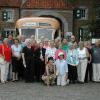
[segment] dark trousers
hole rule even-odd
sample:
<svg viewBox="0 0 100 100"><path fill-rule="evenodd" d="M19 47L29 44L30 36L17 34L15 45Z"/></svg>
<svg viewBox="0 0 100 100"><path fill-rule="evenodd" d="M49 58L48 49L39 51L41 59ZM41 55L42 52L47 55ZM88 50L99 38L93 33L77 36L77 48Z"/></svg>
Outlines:
<svg viewBox="0 0 100 100"><path fill-rule="evenodd" d="M75 82L77 79L77 68L78 67L74 66L68 64L68 77L70 81L71 82Z"/></svg>
<svg viewBox="0 0 100 100"><path fill-rule="evenodd" d="M24 72L25 68L24 68L22 59L21 58L20 63L19 74L18 75L19 79L24 79Z"/></svg>
<svg viewBox="0 0 100 100"><path fill-rule="evenodd" d="M25 82L34 82L34 60L32 59L27 59L26 62L25 74L23 75L25 76L24 79L25 77Z"/></svg>
<svg viewBox="0 0 100 100"><path fill-rule="evenodd" d="M44 74L45 70L45 65L44 61L39 60L41 59L36 59L35 62L35 74L34 72L35 76L35 80L38 82L42 81L41 80L41 76Z"/></svg>
<svg viewBox="0 0 100 100"><path fill-rule="evenodd" d="M92 81L92 73L93 75L92 63L88 63L85 76L85 82Z"/></svg>

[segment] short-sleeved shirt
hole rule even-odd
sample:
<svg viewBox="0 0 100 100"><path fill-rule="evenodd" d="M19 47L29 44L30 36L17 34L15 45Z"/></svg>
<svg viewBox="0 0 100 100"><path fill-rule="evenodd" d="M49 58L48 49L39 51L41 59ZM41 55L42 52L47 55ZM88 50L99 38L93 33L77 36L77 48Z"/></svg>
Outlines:
<svg viewBox="0 0 100 100"><path fill-rule="evenodd" d="M66 75L64 74L68 73L68 66L66 60L62 59L64 60L59 60L59 59L55 61L55 63L58 74L62 75Z"/></svg>
<svg viewBox="0 0 100 100"><path fill-rule="evenodd" d="M68 50L67 57L67 63L71 65L74 65L75 66L79 64L79 58L77 57L79 57L77 49L73 49L75 50Z"/></svg>
<svg viewBox="0 0 100 100"><path fill-rule="evenodd" d="M29 48L26 46L25 46L22 51L22 53L24 53L25 60L26 59L33 59L34 55L34 52L32 48L33 47Z"/></svg>
<svg viewBox="0 0 100 100"><path fill-rule="evenodd" d="M93 63L100 63L100 47L93 47L92 50L92 59Z"/></svg>
<svg viewBox="0 0 100 100"><path fill-rule="evenodd" d="M18 47L15 45L13 45L11 46L13 54L17 57L21 56L22 48L20 44L19 43Z"/></svg>
<svg viewBox="0 0 100 100"><path fill-rule="evenodd" d="M46 54L48 58L51 57L53 57L55 60L55 53L57 49L55 47L53 48L47 48L46 51L45 56Z"/></svg>

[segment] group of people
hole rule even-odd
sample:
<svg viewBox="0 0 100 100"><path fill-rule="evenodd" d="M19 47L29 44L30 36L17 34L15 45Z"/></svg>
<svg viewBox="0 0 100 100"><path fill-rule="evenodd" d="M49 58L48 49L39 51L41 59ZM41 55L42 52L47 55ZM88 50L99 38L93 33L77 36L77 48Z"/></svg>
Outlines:
<svg viewBox="0 0 100 100"><path fill-rule="evenodd" d="M33 82L42 82L47 85L52 85L56 84L59 85L64 86L68 84L82 83L92 81L96 82L100 82L100 40L96 41L94 45L91 44L91 41L80 41L78 44L74 35L71 36L69 41L67 38L63 38L62 40L58 38L54 40L48 40L48 38L41 39L41 40L38 44L37 42L34 37L35 36L31 36L31 38L26 38L24 35L16 37L18 38L13 39L12 35L9 35L8 38L4 38L2 42L0 39L0 58L5 58L4 59L5 63L1 63L1 59L0 60L0 77L1 83L5 83L9 81L9 80L15 82L21 80L25 80L26 83Z"/></svg>

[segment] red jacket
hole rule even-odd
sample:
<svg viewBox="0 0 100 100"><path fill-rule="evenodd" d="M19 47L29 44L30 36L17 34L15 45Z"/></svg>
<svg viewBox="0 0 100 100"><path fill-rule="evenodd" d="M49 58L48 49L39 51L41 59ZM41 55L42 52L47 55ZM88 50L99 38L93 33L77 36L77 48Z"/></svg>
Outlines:
<svg viewBox="0 0 100 100"><path fill-rule="evenodd" d="M0 54L2 54L5 58L6 61L9 62L11 61L12 54L12 50L11 49L8 45L4 44L3 44L1 45L0 46Z"/></svg>

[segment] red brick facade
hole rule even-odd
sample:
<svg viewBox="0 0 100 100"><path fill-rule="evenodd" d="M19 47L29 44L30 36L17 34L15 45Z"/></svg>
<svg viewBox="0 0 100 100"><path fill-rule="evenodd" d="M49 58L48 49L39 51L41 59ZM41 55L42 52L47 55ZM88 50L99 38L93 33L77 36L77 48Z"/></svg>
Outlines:
<svg viewBox="0 0 100 100"><path fill-rule="evenodd" d="M36 8L40 9L44 8L42 9L66 9L72 6L67 2L69 1L66 0L28 0L28 2L27 0L23 6L23 8L32 8L36 9Z"/></svg>
<svg viewBox="0 0 100 100"><path fill-rule="evenodd" d="M0 0L0 7L20 7L21 4L21 0Z"/></svg>
<svg viewBox="0 0 100 100"><path fill-rule="evenodd" d="M13 28L14 29L15 24L16 20L20 18L20 17L37 16L51 16L57 19L59 19L62 25L62 29L64 30L61 30L65 33L66 32L74 32L74 34L78 34L80 26L81 27L86 26L92 22L92 20L95 20L96 19L95 10L95 5L99 4L100 6L100 0L75 0L78 2L67 2L71 0L0 0L0 31L4 30L5 29L9 29ZM76 19L73 18L73 9L76 7L83 7L87 8L88 12L87 15L87 19L83 20L85 19L80 20ZM9 9L15 10L13 14L14 18L13 22L7 22L2 20L2 11L8 10Z"/></svg>

